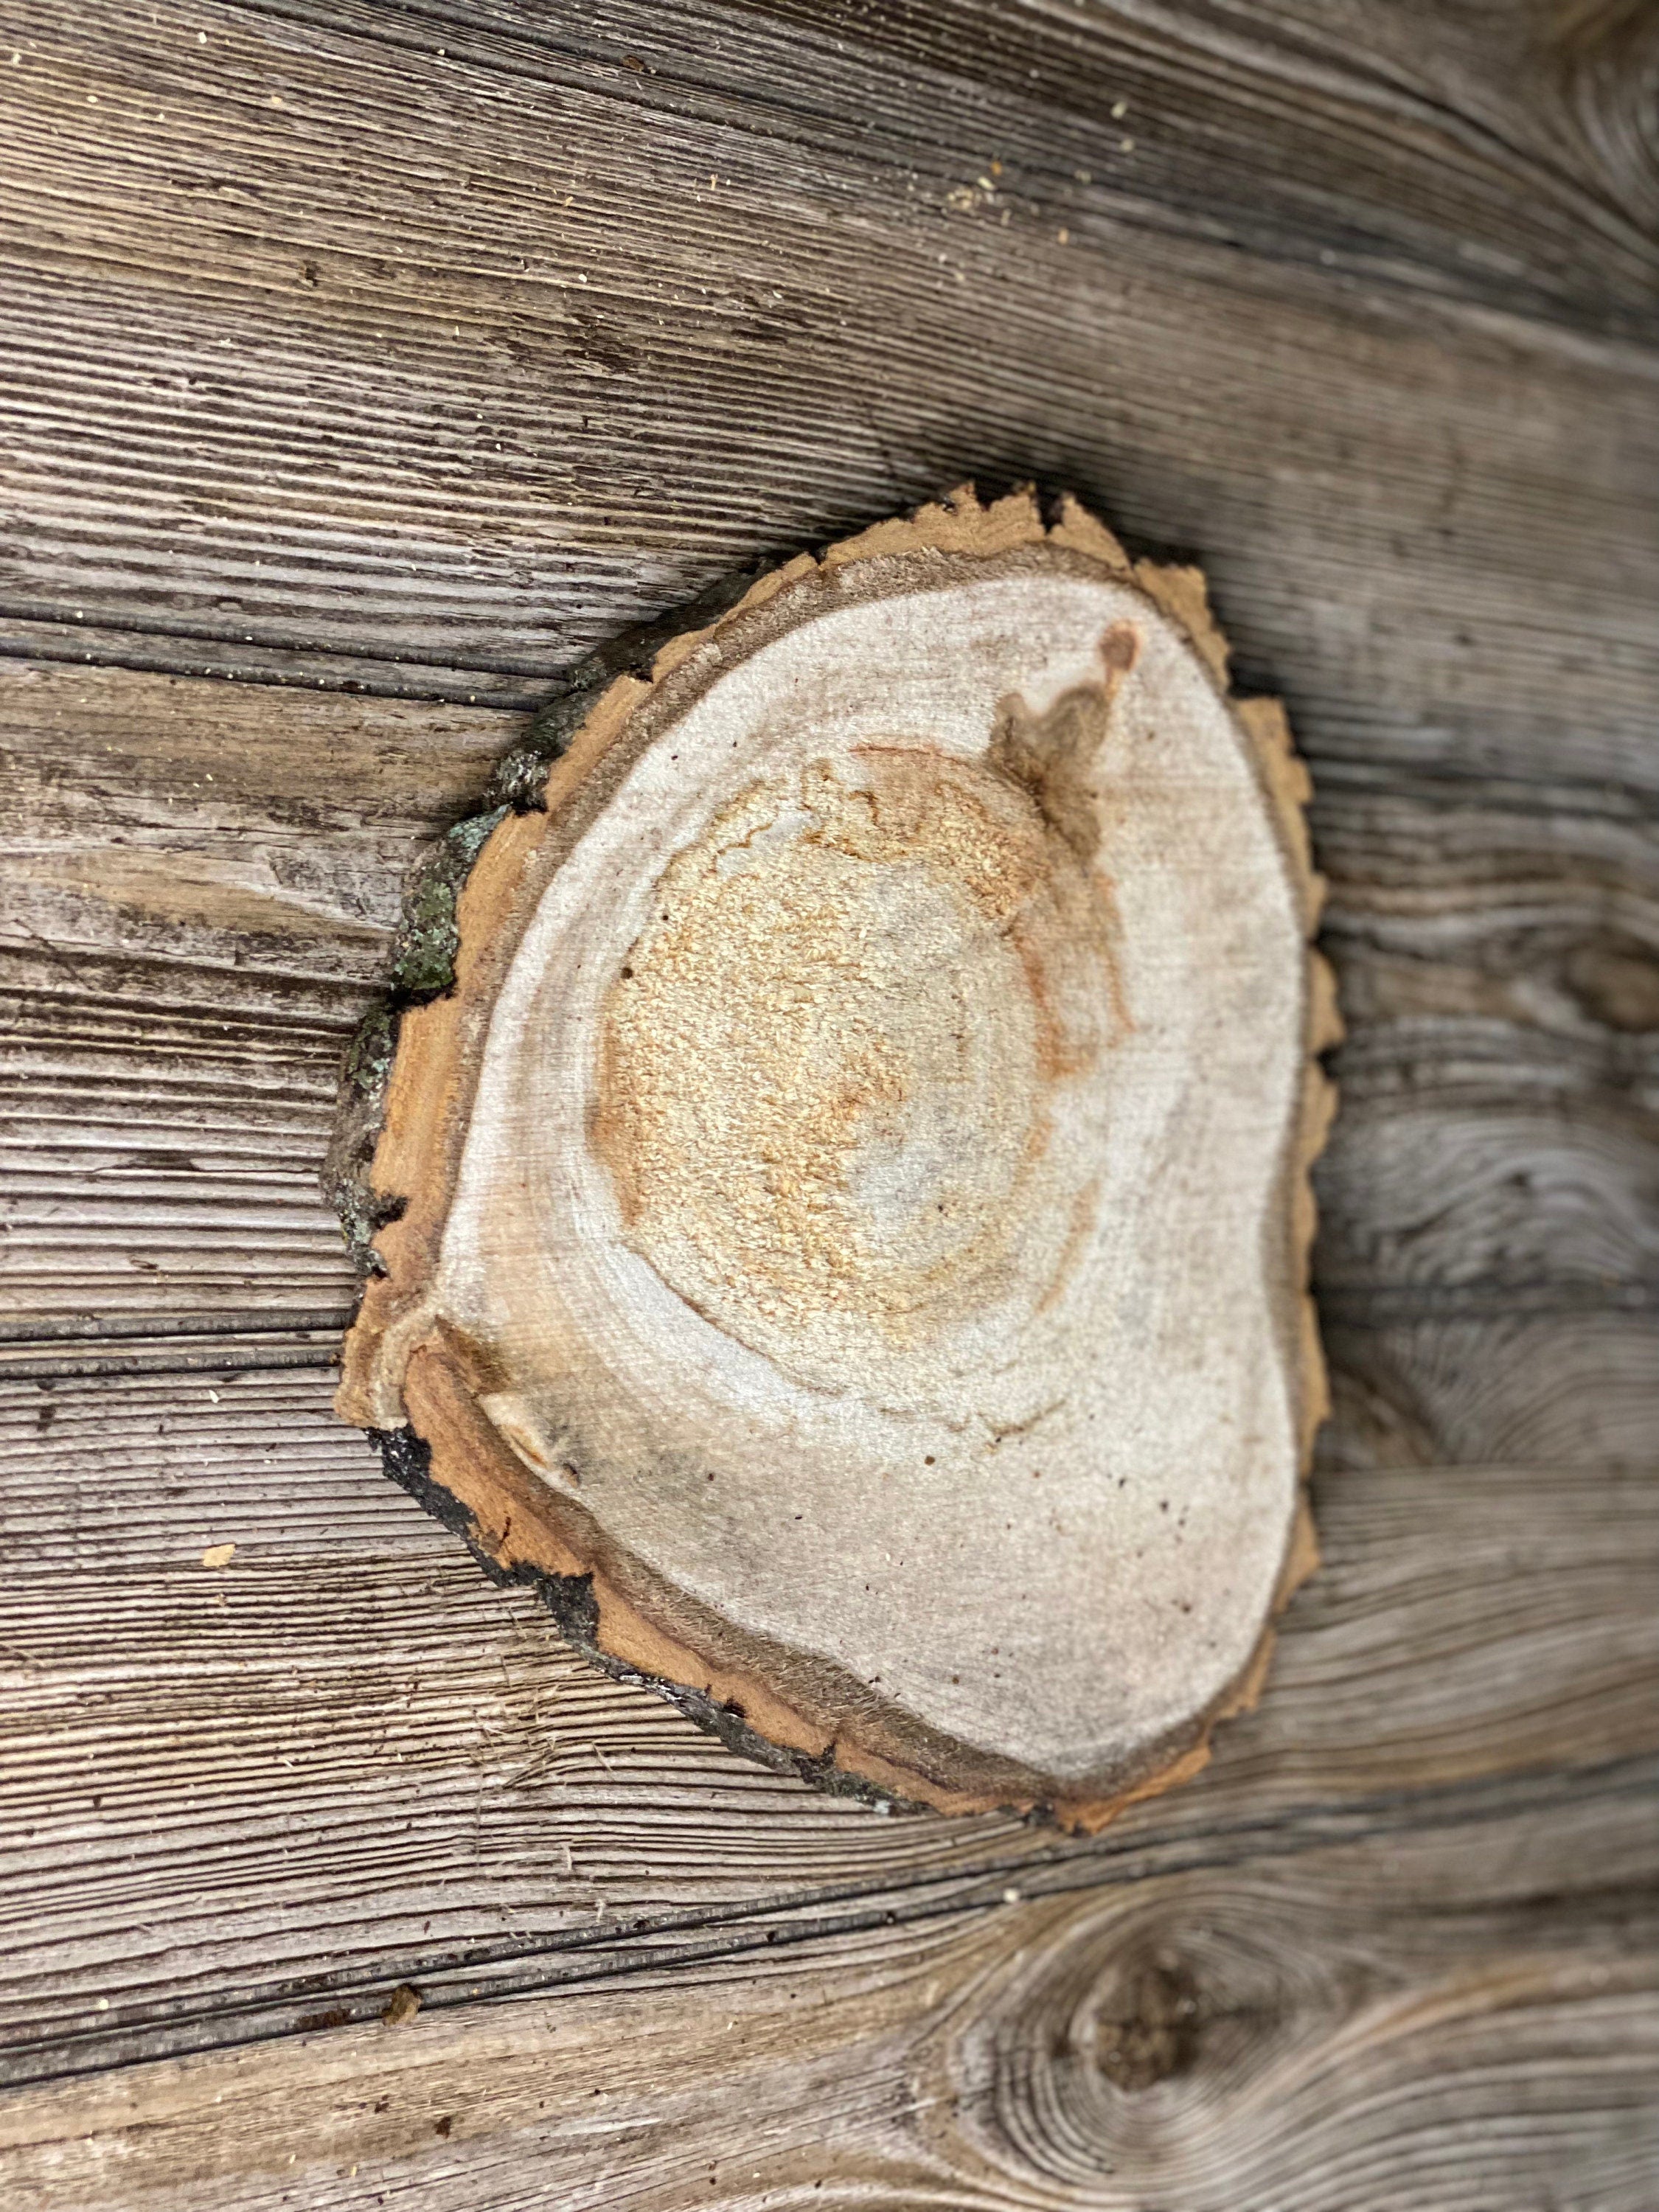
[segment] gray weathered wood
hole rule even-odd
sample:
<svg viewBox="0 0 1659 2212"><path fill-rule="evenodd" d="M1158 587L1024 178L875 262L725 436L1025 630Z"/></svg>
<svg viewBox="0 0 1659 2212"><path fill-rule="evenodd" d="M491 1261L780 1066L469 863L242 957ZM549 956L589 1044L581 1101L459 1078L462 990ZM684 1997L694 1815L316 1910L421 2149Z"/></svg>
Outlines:
<svg viewBox="0 0 1659 2212"><path fill-rule="evenodd" d="M341 1053L386 962L401 884L428 836L478 800L495 761L524 728L519 715L46 664L0 664L0 726L21 818L1 860L14 918L3 945L10 979L3 1100L9 1229L0 1270L14 1334L82 1316L343 1311L353 1292L335 1224L315 1193ZM1340 1397L1325 1455L1490 1459L1644 1456L1659 1412L1652 1316L1659 1254L1650 1164L1656 1124L1650 945L1659 940L1659 840L1615 793L1593 806L1490 778L1450 797L1431 777L1330 769L1315 816L1332 893L1327 933L1352 1030L1337 1062L1345 1108L1319 1178L1324 1231L1317 1262ZM0 1346L0 1364L63 1367L69 1346ZM164 1364L165 1350L126 1340L103 1356Z"/></svg>
<svg viewBox="0 0 1659 2212"><path fill-rule="evenodd" d="M1133 534L1201 550L1244 665L1291 702L1313 751L1492 767L1654 781L1640 741L1652 672L1653 553L1641 522L1653 480L1651 194L1639 138L1622 21L1552 48L1522 25L1441 29L1437 9L1389 10L1377 56L1355 56L1346 15L1224 27L1199 9L1139 19L961 5L883 34L833 11L611 9L595 25L508 9L185 5L164 20L106 0L71 18L26 8L0 96L15 106L13 538L0 588L17 614L100 625L545 675L626 621L661 611L745 560L790 550L968 473L1066 478Z"/></svg>
<svg viewBox="0 0 1659 2212"><path fill-rule="evenodd" d="M888 1906L917 1882L1055 1855L1075 1867L1080 1847L1003 1818L881 1817L737 1760L646 1692L606 1681L570 1655L529 1591L496 1592L453 1540L384 1481L372 1452L331 1419L322 1376L251 1374L10 1386L4 1394L5 1546L17 1577L8 1607L9 1735L0 1801L12 1841L0 2015L9 2065L32 2074L159 2048L224 2042L332 2009L375 2010L395 1979L499 1986L580 1970L572 1943L728 1941L702 1925L708 1911L838 1913L846 1885ZM1389 1826L1470 1814L1541 1772L1609 1768L1657 1750L1651 1480L1589 1472L1415 1469L1331 1477L1316 1500L1330 1557L1295 1605L1263 1708L1222 1731L1211 1773L1180 1793L1126 1814L1096 1845L1098 1874L1156 1868L1171 1849L1234 1855L1304 1847L1331 1822ZM204 1567L204 1550L234 1542L227 1567Z"/></svg>
<svg viewBox="0 0 1659 2212"><path fill-rule="evenodd" d="M1015 1886L990 1909L848 1932L744 1966L715 1963L548 2000L424 2009L401 2027L367 2026L17 2093L0 2108L0 2185L12 2202L52 2207L370 2206L407 2200L439 2212L515 2212L530 2203L566 2207L946 2203L985 2212L1076 2205L1110 2212L1350 2212L1357 2205L1438 2212L1548 2203L1641 2212L1650 2200L1650 2087L1656 2008L1645 1806L1590 1793L1549 1811L1148 1878L1087 1894L1024 1899Z"/></svg>
<svg viewBox="0 0 1659 2212"><path fill-rule="evenodd" d="M1303 0L861 8L844 0L546 11L499 0L26 3L0 50L7 277L0 306L0 734L5 738L3 1455L1 1996L17 2069L140 2058L168 2033L221 2048L24 2091L0 2107L8 2202L152 2206L897 2202L991 2205L1643 2209L1652 2076L1638 1756L1652 1749L1650 1614L1634 1536L1659 1425L1656 1228L1656 278L1652 11ZM1071 485L1137 544L1203 557L1248 687L1285 692L1316 777L1316 828L1350 1030L1316 1267L1339 1405L1323 1446L1334 1565L1302 1599L1269 1700L1185 1795L1131 1816L1081 1872L1011 1825L878 1821L735 1761L654 1703L583 1673L526 1590L496 1593L325 1413L325 1360L350 1281L314 1183L343 1044L386 967L399 879L573 659L747 563L820 541L968 476ZM289 2032L419 1971L429 2002L411 2026ZM489 1945L491 2002L430 1962ZM1002 1905L1001 1889L1085 1876L1097 1892Z"/></svg>

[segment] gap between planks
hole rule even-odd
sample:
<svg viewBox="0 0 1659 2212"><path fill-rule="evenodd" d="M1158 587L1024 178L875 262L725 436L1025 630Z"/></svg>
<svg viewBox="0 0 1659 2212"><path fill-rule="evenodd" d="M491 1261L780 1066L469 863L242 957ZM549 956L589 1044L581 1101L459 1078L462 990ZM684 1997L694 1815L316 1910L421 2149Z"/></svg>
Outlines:
<svg viewBox="0 0 1659 2212"><path fill-rule="evenodd" d="M268 1989L258 2003L152 2008L127 2020L113 2008L94 2025L33 2042L18 2039L0 2048L0 2088L46 2083L216 2051L230 2051L378 2019L398 1988L412 1987L424 2006L440 2011L646 1976L674 1974L880 1930L998 1912L1023 1903L1182 1875L1231 1870L1322 1852L1335 1844L1458 1832L1571 1808L1659 1807L1659 1755L1565 1771L1540 1770L1445 1788L1385 1792L1344 1805L1296 1807L1267 1820L1224 1821L1160 1844L1110 1838L911 1875L905 1880L847 1883L727 1906L659 1914L532 1942L474 1946L465 1951L381 1962L376 1970L298 1977ZM702 1944L660 1940L722 1929Z"/></svg>
<svg viewBox="0 0 1659 2212"><path fill-rule="evenodd" d="M680 2212L684 2204L947 2204L968 2212L1052 2212L1056 2204L1166 2212L1486 2212L1495 2203L1571 2203L1622 2212L1645 2207L1656 2011L1645 1814L1594 1802L1519 1811L1484 1828L1330 1843L1292 1862L1162 1874L1118 1889L1017 1899L995 1912L850 1931L786 1957L698 1963L601 1990L420 2012L398 2026L319 2029L290 2040L15 2091L0 2100L0 2185L34 2209L166 2202L185 2212L306 2206L365 2207L416 2197L425 2212L520 2212L529 2203Z"/></svg>
<svg viewBox="0 0 1659 2212"><path fill-rule="evenodd" d="M1625 1792L1656 1748L1650 1482L1607 1473L1442 1468L1341 1473L1321 1482L1319 1510L1329 1560L1293 1607L1262 1709L1224 1730L1210 1773L1108 1830L1095 1856L1011 1822L875 1819L731 1756L646 1693L600 1678L568 1654L527 1590L497 1591L332 1423L314 1383L250 1376L223 1397L204 1387L188 1405L155 1382L9 1392L1 1506L15 1566L6 1650L9 1733L0 1805L15 1856L1 1988L33 2067L65 2040L95 2063L98 1996L141 2051L149 2034L216 2035L283 1998L292 2023L319 2003L403 1976L488 1977L592 1972L594 1951L662 1942L722 1923L749 1927L860 1905L879 1917L901 1896L1021 1878L1017 1863L1133 1874L1216 1850L1302 1848L1322 1832L1484 1818L1495 1806ZM234 1565L205 1573L202 1546L235 1538Z"/></svg>

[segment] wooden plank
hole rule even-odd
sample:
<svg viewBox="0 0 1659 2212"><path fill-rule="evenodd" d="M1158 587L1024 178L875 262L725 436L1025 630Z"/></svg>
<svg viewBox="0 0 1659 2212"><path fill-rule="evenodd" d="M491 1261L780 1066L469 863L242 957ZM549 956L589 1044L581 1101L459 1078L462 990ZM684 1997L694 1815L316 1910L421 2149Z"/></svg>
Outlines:
<svg viewBox="0 0 1659 2212"><path fill-rule="evenodd" d="M427 2008L398 2027L367 2025L18 2093L0 2100L0 2190L28 2207L361 2207L415 2200L432 2212L514 2212L527 2203L645 2208L830 2202L1021 2208L1085 2203L1106 2212L1347 2212L1357 2204L1416 2212L1553 2203L1638 2212L1650 2201L1656 1996L1646 1807L1592 1793L1548 1810L1030 1899L828 1937L758 1961L722 1962L544 2001Z"/></svg>
<svg viewBox="0 0 1659 2212"><path fill-rule="evenodd" d="M1425 5L1390 8L1357 52L1350 21L1335 5L1235 10L1226 30L1195 9L1148 23L1060 9L1007 13L970 0L884 20L821 0L686 10L670 23L634 0L555 25L521 6L420 5L388 21L368 6L275 0L198 41L225 51L190 53L192 31L212 18L181 11L165 25L134 9L109 11L128 68L126 124L142 125L152 88L187 103L208 82L268 111L290 105L248 66L264 23L337 33L336 41L266 31L291 78L321 77L350 39L362 53L374 88L429 124L434 88L465 100L483 75L514 78L530 94L567 94L573 112L631 117L638 135L674 123L768 137L828 167L838 155L883 167L909 155L921 179L1003 158L987 191L1023 214L1030 207L1010 172L1073 185L1072 208L1121 205L1172 233L1212 236L1262 255L1340 241L1347 268L1600 328L1652 329L1651 174L1616 122L1641 114L1622 72L1619 25L1542 34L1521 15L1465 27ZM26 46L53 90L79 90L75 46ZM387 173L374 149L362 156L366 184L383 186ZM1107 155L1097 175L1066 174L1068 161Z"/></svg>
<svg viewBox="0 0 1659 2212"><path fill-rule="evenodd" d="M1073 1867L1079 1847L1005 1818L880 1817L734 1757L646 1692L600 1678L568 1652L529 1590L493 1589L457 1543L384 1480L369 1449L331 1419L323 1376L247 1373L6 1388L3 1495L9 1588L0 2012L10 2064L31 2072L228 2040L339 2008L373 2014L398 1978L502 1989L577 1972L593 1942L625 1952L734 1939L708 1916L834 1917L855 1896L883 1911L915 1887L1045 1861ZM1332 1477L1317 1500L1329 1562L1297 1602L1262 1710L1223 1731L1211 1772L1166 1801L1133 1810L1094 1847L1123 1873L1158 1869L1170 1850L1303 1848L1335 1822L1385 1826L1470 1808L1543 1772L1606 1771L1655 1748L1652 1483L1601 1473L1407 1469ZM228 1566L204 1567L205 1550L235 1544Z"/></svg>
<svg viewBox="0 0 1659 2212"><path fill-rule="evenodd" d="M8 1226L0 1277L15 1332L141 1317L343 1312L354 1292L334 1221L315 1192L342 1050L386 966L401 884L428 837L480 797L494 761L524 726L516 715L96 669L0 665L0 747L20 800L21 829L0 859L9 885L7 1042L0 1091ZM1337 1368L1339 1415L1327 1456L1558 1460L1583 1449L1613 1461L1646 1455L1655 1411L1652 1320L1659 1242L1651 1185L1653 944L1659 939L1659 862L1650 827L1617 792L1413 775L1336 762L1321 769L1316 830L1332 890L1326 927L1352 1029L1337 1065L1345 1103L1320 1179L1323 1227L1316 1273ZM70 1351L0 1352L0 1360L61 1373ZM124 1343L122 1364L165 1364L164 1349ZM1570 1329L1522 1324L1565 1310Z"/></svg>
<svg viewBox="0 0 1659 2212"><path fill-rule="evenodd" d="M406 699L529 713L544 702L551 688L547 681L422 662L191 636L159 622L152 628L142 628L132 617L120 628L8 613L0 631L0 657L197 677L365 696Z"/></svg>
<svg viewBox="0 0 1659 2212"><path fill-rule="evenodd" d="M106 671L0 664L0 751L16 809L0 866L8 887L6 1066L0 1077L9 1228L2 1272L14 1314L178 1313L274 1304L295 1310L349 1307L355 1290L337 1230L316 1188L343 1048L384 971L408 867L427 839L477 803L496 760L523 725L517 715Z"/></svg>
<svg viewBox="0 0 1659 2212"><path fill-rule="evenodd" d="M1 2194L21 2202L477 2205L848 2199L983 2205L1645 2207L1651 1993L1634 1759L1653 1748L1652 1627L1643 1568L1656 1425L1653 753L1654 209L1642 11L1445 10L1419 0L1104 11L962 0L872 13L847 0L559 15L502 0L91 1L66 17L28 1L9 42L0 588L13 813L6 936L11 1321L0 1486L9 1532L0 1998L18 2069L131 2064L17 2098ZM1011 1824L882 1820L736 1762L650 1699L580 1669L526 1590L495 1591L328 1417L325 1373L249 1364L323 1356L348 1278L313 1183L343 1042L385 968L398 880L420 843L472 802L524 708L575 655L752 560L823 538L968 474L1072 484L1145 546L1201 553L1249 684L1286 692L1315 769L1330 932L1352 1026L1317 1265L1339 1397L1322 1504L1334 1559L1297 1610L1270 1697L1194 1787L1112 1830L1085 1863ZM412 2027L374 2024L394 1976L428 1994ZM172 1371L14 1379L87 1357Z"/></svg>
<svg viewBox="0 0 1659 2212"><path fill-rule="evenodd" d="M1651 1310L1577 1311L1563 1297L1531 1314L1450 1312L1391 1327L1327 1325L1328 1352L1338 1405L1321 1438L1321 1457L1327 1465L1425 1464L1437 1457L1478 1459L1510 1449L1526 1462L1613 1468L1641 1462L1650 1448L1659 1416L1655 1389L1656 1328Z"/></svg>
<svg viewBox="0 0 1659 2212"><path fill-rule="evenodd" d="M523 725L496 711L15 661L0 665L0 739L13 805L7 874L40 936L64 947L71 975L78 950L138 952L186 968L246 970L319 987L379 981L408 863L418 843L479 805L492 768Z"/></svg>
<svg viewBox="0 0 1659 2212"><path fill-rule="evenodd" d="M1614 29L1495 53L1413 9L1356 59L1346 18L1121 21L964 5L896 26L704 9L547 25L514 9L173 5L167 14L103 0L73 19L27 9L0 96L16 104L9 508L17 520L0 588L17 615L106 628L544 677L627 621L656 615L744 562L821 538L967 472L1069 480L1139 539L1201 550L1250 680L1286 690L1315 754L1653 782L1645 721L1651 687L1652 249L1632 218L1646 188L1622 128L1583 120L1627 113Z"/></svg>

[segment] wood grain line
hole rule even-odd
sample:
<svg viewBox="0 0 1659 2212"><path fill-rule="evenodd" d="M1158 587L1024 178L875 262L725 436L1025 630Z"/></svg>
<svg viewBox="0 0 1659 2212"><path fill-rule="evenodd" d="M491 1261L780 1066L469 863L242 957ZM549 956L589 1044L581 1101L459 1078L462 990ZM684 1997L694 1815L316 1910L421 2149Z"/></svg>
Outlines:
<svg viewBox="0 0 1659 2212"><path fill-rule="evenodd" d="M9 2038L0 2050L0 2087L39 2085L214 2051L229 2051L313 2033L319 2008L336 2027L377 2020L395 1989L410 1986L433 2011L714 1966L903 1926L994 1913L1008 1905L1182 1875L1231 1870L1322 1852L1340 1843L1456 1834L1481 1824L1545 1816L1565 1807L1613 1814L1624 1804L1659 1811L1659 1760L1649 1757L1561 1773L1542 1771L1440 1789L1386 1792L1342 1805L1290 1808L1265 1820L1223 1820L1195 1835L1139 1844L1097 1837L1088 1843L910 1875L902 1882L848 1883L729 1907L640 1917L545 1941L472 1946L463 1951L377 1958L373 1968L292 1978L262 1990L258 2002L114 2008L82 2028L67 2027L38 2041ZM719 1929L702 1943L663 1940Z"/></svg>
<svg viewBox="0 0 1659 2212"><path fill-rule="evenodd" d="M13 1358L0 1355L0 1379L15 1382L103 1378L143 1375L216 1374L229 1381L237 1375L270 1370L334 1368L339 1364L338 1334L333 1333L327 1342L314 1344L226 1346L217 1350L172 1349L165 1352L73 1355Z"/></svg>
<svg viewBox="0 0 1659 2212"><path fill-rule="evenodd" d="M80 1340L117 1340L125 1338L253 1334L342 1329L351 1319L350 1305L314 1310L270 1308L187 1314L76 1316L48 1317L18 1322L0 1320L0 1344Z"/></svg>
<svg viewBox="0 0 1659 2212"><path fill-rule="evenodd" d="M89 624L70 618L54 603L0 602L0 658L319 690L414 702L484 707L514 716L538 709L559 686L545 676L533 684L496 672L423 664L408 647L393 660L327 648L309 651L202 635L194 629L130 617L122 626Z"/></svg>
<svg viewBox="0 0 1659 2212"><path fill-rule="evenodd" d="M138 2204L359 2207L417 2198L426 2212L516 2212L528 2203L679 2212L687 2203L952 2206L968 2212L1141 2212L1151 2203L1176 2212L1490 2212L1491 2206L1547 2203L1636 2212L1647 2203L1654 2009L1646 1808L1604 1802L1526 1812L1483 1826L1336 1842L1290 1859L1171 1872L1103 1889L1010 1899L984 1911L854 1930L769 1956L683 1964L587 1991L422 2010L394 2029L319 2020L303 2037L10 2092L0 2104L0 2183L34 2209Z"/></svg>

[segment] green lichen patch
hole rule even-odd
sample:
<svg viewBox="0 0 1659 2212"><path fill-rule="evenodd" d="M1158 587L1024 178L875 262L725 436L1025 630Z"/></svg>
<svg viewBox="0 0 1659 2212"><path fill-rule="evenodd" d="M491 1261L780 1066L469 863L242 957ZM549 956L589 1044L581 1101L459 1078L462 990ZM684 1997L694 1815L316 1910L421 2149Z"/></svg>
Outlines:
<svg viewBox="0 0 1659 2212"><path fill-rule="evenodd" d="M610 678L608 672L586 665L571 687L547 702L536 714L525 738L504 757L496 769L489 788L489 804L520 813L541 811L548 769L568 749Z"/></svg>
<svg viewBox="0 0 1659 2212"><path fill-rule="evenodd" d="M384 1119L385 1104L402 1016L402 1006L387 1000L369 1010L348 1046L335 1126L321 1176L324 1194L340 1217L346 1249L361 1276L378 1271L372 1243L375 1236L400 1211L400 1203L377 1194L372 1181L372 1162Z"/></svg>
<svg viewBox="0 0 1659 2212"><path fill-rule="evenodd" d="M407 894L393 957L392 984L394 997L406 1005L445 994L453 986L459 933L455 914L459 893L485 842L508 810L499 805L457 823L419 866Z"/></svg>

